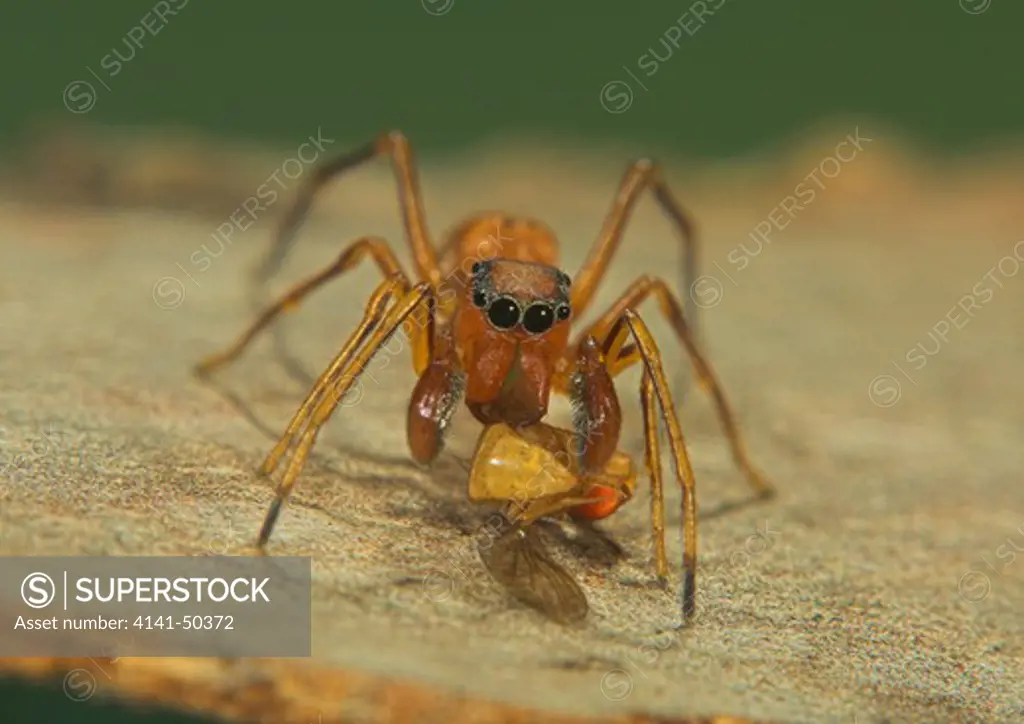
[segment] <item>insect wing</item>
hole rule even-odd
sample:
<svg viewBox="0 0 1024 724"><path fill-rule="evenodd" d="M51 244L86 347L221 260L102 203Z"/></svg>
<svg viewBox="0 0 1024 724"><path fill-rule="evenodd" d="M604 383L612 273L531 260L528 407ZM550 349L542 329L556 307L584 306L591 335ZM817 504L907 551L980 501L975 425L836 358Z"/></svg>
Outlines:
<svg viewBox="0 0 1024 724"><path fill-rule="evenodd" d="M585 595L571 575L548 555L535 529L528 527L524 529L516 529L495 539L489 547L481 546L479 550L480 556L491 575L518 600L560 623L570 623L582 620L588 612L588 604Z"/></svg>

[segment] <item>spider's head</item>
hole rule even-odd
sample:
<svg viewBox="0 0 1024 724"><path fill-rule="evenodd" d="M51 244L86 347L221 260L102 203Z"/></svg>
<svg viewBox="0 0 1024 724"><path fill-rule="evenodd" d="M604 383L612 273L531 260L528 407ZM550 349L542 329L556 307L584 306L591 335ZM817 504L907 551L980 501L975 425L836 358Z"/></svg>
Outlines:
<svg viewBox="0 0 1024 724"><path fill-rule="evenodd" d="M513 426L533 424L546 414L552 384L569 342L570 305L568 276L551 265L505 259L494 259L475 264L454 322L457 350L466 379L465 399L475 416L484 423L505 422Z"/></svg>
<svg viewBox="0 0 1024 724"><path fill-rule="evenodd" d="M571 283L569 276L555 267L542 264L505 259L475 262L467 289L468 303L477 310L487 325L492 329L524 340L546 335L553 330L564 330L566 336L571 314L569 291Z"/></svg>

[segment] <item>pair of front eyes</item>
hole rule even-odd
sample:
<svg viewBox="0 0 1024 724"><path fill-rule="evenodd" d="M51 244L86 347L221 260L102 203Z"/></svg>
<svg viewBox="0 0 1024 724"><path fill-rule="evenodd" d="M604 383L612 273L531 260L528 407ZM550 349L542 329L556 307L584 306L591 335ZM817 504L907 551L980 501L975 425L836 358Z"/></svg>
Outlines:
<svg viewBox="0 0 1024 724"><path fill-rule="evenodd" d="M565 321L570 315L570 307L564 303L552 304L545 302L533 302L523 310L515 299L505 296L499 296L488 302L488 297L482 292L478 291L473 294L473 304L478 308L483 309L490 323L499 330L509 330L520 324L526 332L536 335L546 332L558 321Z"/></svg>

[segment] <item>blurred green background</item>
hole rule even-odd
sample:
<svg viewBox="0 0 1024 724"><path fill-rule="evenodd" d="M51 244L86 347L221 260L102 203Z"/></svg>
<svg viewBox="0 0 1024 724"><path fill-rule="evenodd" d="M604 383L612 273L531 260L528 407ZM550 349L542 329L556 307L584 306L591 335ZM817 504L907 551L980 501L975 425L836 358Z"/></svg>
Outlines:
<svg viewBox="0 0 1024 724"><path fill-rule="evenodd" d="M360 0L279 3L196 0L67 2L31 1L0 10L0 47L8 80L0 123L0 145L13 143L46 120L111 124L169 124L288 146L323 127L325 135L354 143L393 126L407 131L422 152L446 152L505 131L539 134L574 144L609 142L644 153L678 153L702 159L722 158L787 142L824 118L853 114L890 121L927 150L958 154L1019 136L1024 129L1024 3L1019 0L735 0L614 2L607 0ZM632 103L626 112L610 113L601 106L601 89L614 80L632 85ZM86 85L70 87L68 105L88 112L69 113L62 94L75 81L88 81L97 92L91 100ZM621 86L612 86L607 98L620 106L627 99ZM177 10L160 22L152 8ZM664 61L643 58L653 49ZM702 7L715 12L698 18Z"/></svg>
<svg viewBox="0 0 1024 724"><path fill-rule="evenodd" d="M97 695L84 701L77 701L69 698L59 679L45 682L28 683L0 677L0 696L2 720L5 724L125 724L145 722L145 724L214 724L214 720L181 713L126 705L104 698L101 691L97 691ZM102 688L102 678L97 684L97 689Z"/></svg>

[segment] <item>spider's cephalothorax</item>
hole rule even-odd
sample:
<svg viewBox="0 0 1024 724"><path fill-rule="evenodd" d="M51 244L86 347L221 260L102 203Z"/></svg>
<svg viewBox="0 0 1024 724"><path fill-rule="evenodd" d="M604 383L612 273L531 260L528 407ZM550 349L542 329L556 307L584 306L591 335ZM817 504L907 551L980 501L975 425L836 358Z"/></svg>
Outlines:
<svg viewBox="0 0 1024 724"><path fill-rule="evenodd" d="M622 416L613 379L636 364L642 368L640 398L644 421L646 467L650 471L656 572L662 581L667 577L658 418L666 425L677 479L683 491L683 613L687 618L695 611L696 529L695 483L658 348L636 309L653 296L713 399L735 458L756 491L766 497L774 489L750 464L720 386L693 338L697 309L690 294L682 304L665 280L651 276L638 277L602 315L571 338L570 323L588 309L620 243L626 222L644 190L648 190L674 225L684 246L684 287L689 293L695 280L696 249L691 224L652 161L638 160L626 171L597 240L573 282L555 266L558 246L552 230L541 222L496 212L476 215L455 226L439 249L428 231L411 147L401 133L392 132L311 172L282 220L258 279L265 282L278 268L317 191L342 172L381 155L391 158L399 185L402 217L414 264L414 277L406 276L387 241L367 236L351 243L329 267L299 284L268 308L231 348L202 362L197 371L203 376L237 358L259 332L317 288L370 258L385 278L368 300L363 319L311 390L258 472L268 476L289 460L258 539L264 546L322 428L379 350L399 328L407 331L417 380L407 413L407 436L412 457L423 464L436 459L452 416L461 399L485 426L469 487L470 499L504 501L520 528L544 516L566 514L587 521L607 517L632 496L635 475L629 459L617 450ZM539 553L534 539L518 530L502 553L484 558L492 572L521 570L523 561L548 574L530 582L561 577ZM559 430L543 422L552 392L570 397L573 407L573 430ZM535 470L547 471L543 479L532 477ZM579 600L565 606L579 611Z"/></svg>
<svg viewBox="0 0 1024 724"><path fill-rule="evenodd" d="M571 311L569 295L570 281L567 275L553 267L537 263L496 259L474 263L470 281L452 322L459 364L467 375L466 401L474 416L485 424L504 422L514 426L528 425L539 421L546 415L556 363L568 344Z"/></svg>
<svg viewBox="0 0 1024 724"><path fill-rule="evenodd" d="M474 262L470 287L470 300L473 306L484 311L488 320L494 328L502 332L516 331L531 336L547 333L557 322L566 322L571 316L569 292L572 283L567 274L552 266L534 262L504 259Z"/></svg>

